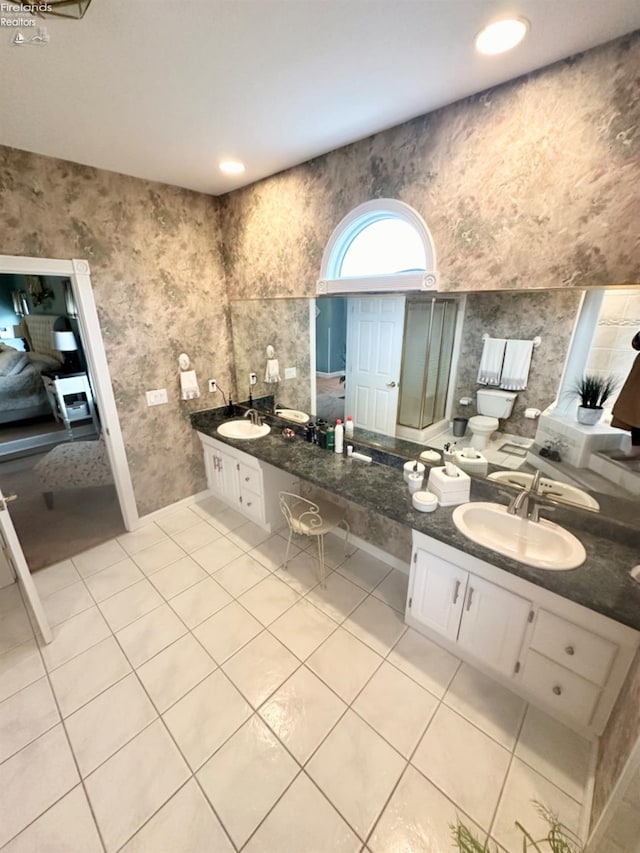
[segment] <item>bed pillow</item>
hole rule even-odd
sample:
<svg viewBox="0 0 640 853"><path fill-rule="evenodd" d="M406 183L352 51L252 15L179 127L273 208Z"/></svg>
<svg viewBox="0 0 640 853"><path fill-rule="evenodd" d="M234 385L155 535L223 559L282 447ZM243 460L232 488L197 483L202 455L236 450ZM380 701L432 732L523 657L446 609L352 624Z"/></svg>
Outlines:
<svg viewBox="0 0 640 853"><path fill-rule="evenodd" d="M26 353L8 349L0 351L0 376L11 376L20 372L28 362Z"/></svg>

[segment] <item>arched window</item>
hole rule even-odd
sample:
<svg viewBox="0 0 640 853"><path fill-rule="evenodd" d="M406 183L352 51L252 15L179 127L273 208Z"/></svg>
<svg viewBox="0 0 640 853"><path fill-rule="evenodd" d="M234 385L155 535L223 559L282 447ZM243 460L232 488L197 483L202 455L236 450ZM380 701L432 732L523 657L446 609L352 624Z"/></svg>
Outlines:
<svg viewBox="0 0 640 853"><path fill-rule="evenodd" d="M317 290L318 294L416 290L435 290L437 285L437 274L435 268L435 251L429 230L421 216L407 204L391 199L382 199L362 204L349 213L338 225L329 239L322 261L320 279Z"/></svg>

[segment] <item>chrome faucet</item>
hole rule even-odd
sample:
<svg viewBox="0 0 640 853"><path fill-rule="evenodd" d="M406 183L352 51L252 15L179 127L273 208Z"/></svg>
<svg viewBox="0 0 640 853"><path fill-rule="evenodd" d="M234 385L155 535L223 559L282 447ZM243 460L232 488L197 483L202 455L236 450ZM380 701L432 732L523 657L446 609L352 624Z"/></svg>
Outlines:
<svg viewBox="0 0 640 853"><path fill-rule="evenodd" d="M251 417L251 423L257 426L262 426L262 421L260 415L254 408L249 408L243 417Z"/></svg>
<svg viewBox="0 0 640 853"><path fill-rule="evenodd" d="M540 495L540 470L537 470L529 487L519 492L511 501L507 509L507 513L535 522L539 522L539 502L537 499Z"/></svg>

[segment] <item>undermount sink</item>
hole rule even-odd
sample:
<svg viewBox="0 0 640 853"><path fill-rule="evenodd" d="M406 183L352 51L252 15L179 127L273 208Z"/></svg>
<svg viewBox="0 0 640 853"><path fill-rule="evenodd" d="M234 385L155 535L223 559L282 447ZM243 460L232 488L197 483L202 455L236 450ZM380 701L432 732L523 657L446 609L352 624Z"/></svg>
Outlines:
<svg viewBox="0 0 640 853"><path fill-rule="evenodd" d="M305 424L309 422L309 415L303 411L290 409L276 409L275 413L278 417L300 424Z"/></svg>
<svg viewBox="0 0 640 853"><path fill-rule="evenodd" d="M587 508L598 510L600 505L593 497L583 490L568 484L542 476L539 482L538 490L540 494ZM534 475L516 471L498 471L489 475L489 479L519 488L530 489Z"/></svg>
<svg viewBox="0 0 640 853"><path fill-rule="evenodd" d="M457 506L452 515L453 522L461 533L475 542L513 559L533 567L550 570L566 570L576 568L584 562L586 553L582 543L571 533L558 525L544 519L537 522L509 514L506 506L485 502L471 502Z"/></svg>
<svg viewBox="0 0 640 853"><path fill-rule="evenodd" d="M246 419L235 419L220 424L217 428L217 432L221 435L225 437L243 440L248 440L260 438L268 434L271 428L268 424L264 423L259 426Z"/></svg>

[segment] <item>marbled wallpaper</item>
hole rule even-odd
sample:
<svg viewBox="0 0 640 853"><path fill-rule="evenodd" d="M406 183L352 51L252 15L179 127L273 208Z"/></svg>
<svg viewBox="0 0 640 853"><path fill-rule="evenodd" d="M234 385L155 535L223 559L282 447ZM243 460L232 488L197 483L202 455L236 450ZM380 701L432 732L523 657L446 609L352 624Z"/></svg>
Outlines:
<svg viewBox="0 0 640 853"><path fill-rule="evenodd" d="M225 387L233 386L233 358L227 296L219 240L220 232L216 201L208 196L7 148L0 148L0 208L3 212L0 253L41 257L88 259L91 267L92 282L139 514L146 514L206 488L201 449L187 417L191 411L210 406L205 380L212 375ZM199 400L180 402L177 357L183 351L191 356L203 395ZM167 387L169 404L147 408L145 390Z"/></svg>
<svg viewBox="0 0 640 853"><path fill-rule="evenodd" d="M634 34L332 152L221 198L225 269L233 298L314 295L324 246L336 224L355 206L376 197L395 197L413 206L425 219L435 240L442 290L483 290L588 286L640 282L640 105L637 70L640 65L640 33Z"/></svg>
<svg viewBox="0 0 640 853"><path fill-rule="evenodd" d="M456 401L465 396L473 397L473 406L456 408L453 414L468 417L478 413L476 407L477 375L483 346L482 335L487 333L496 338L531 339L541 335L542 343L533 350L528 386L524 391L519 391L511 417L500 422L504 431L526 437L534 437L538 421L523 418L526 407L534 407L543 410L554 400L559 384L573 327L581 297L581 291L573 289L522 293L514 292L473 293L468 295L463 330L457 382L454 397Z"/></svg>
<svg viewBox="0 0 640 853"><path fill-rule="evenodd" d="M257 373L257 382L253 389L253 397L273 394L277 405L309 412L311 408L310 394L309 299L268 299L264 300L231 301L230 311L233 334L236 385L240 400L248 398L250 372ZM281 381L276 384L265 382L266 350L268 345L273 346L279 365ZM285 379L286 367L296 367L295 379Z"/></svg>

